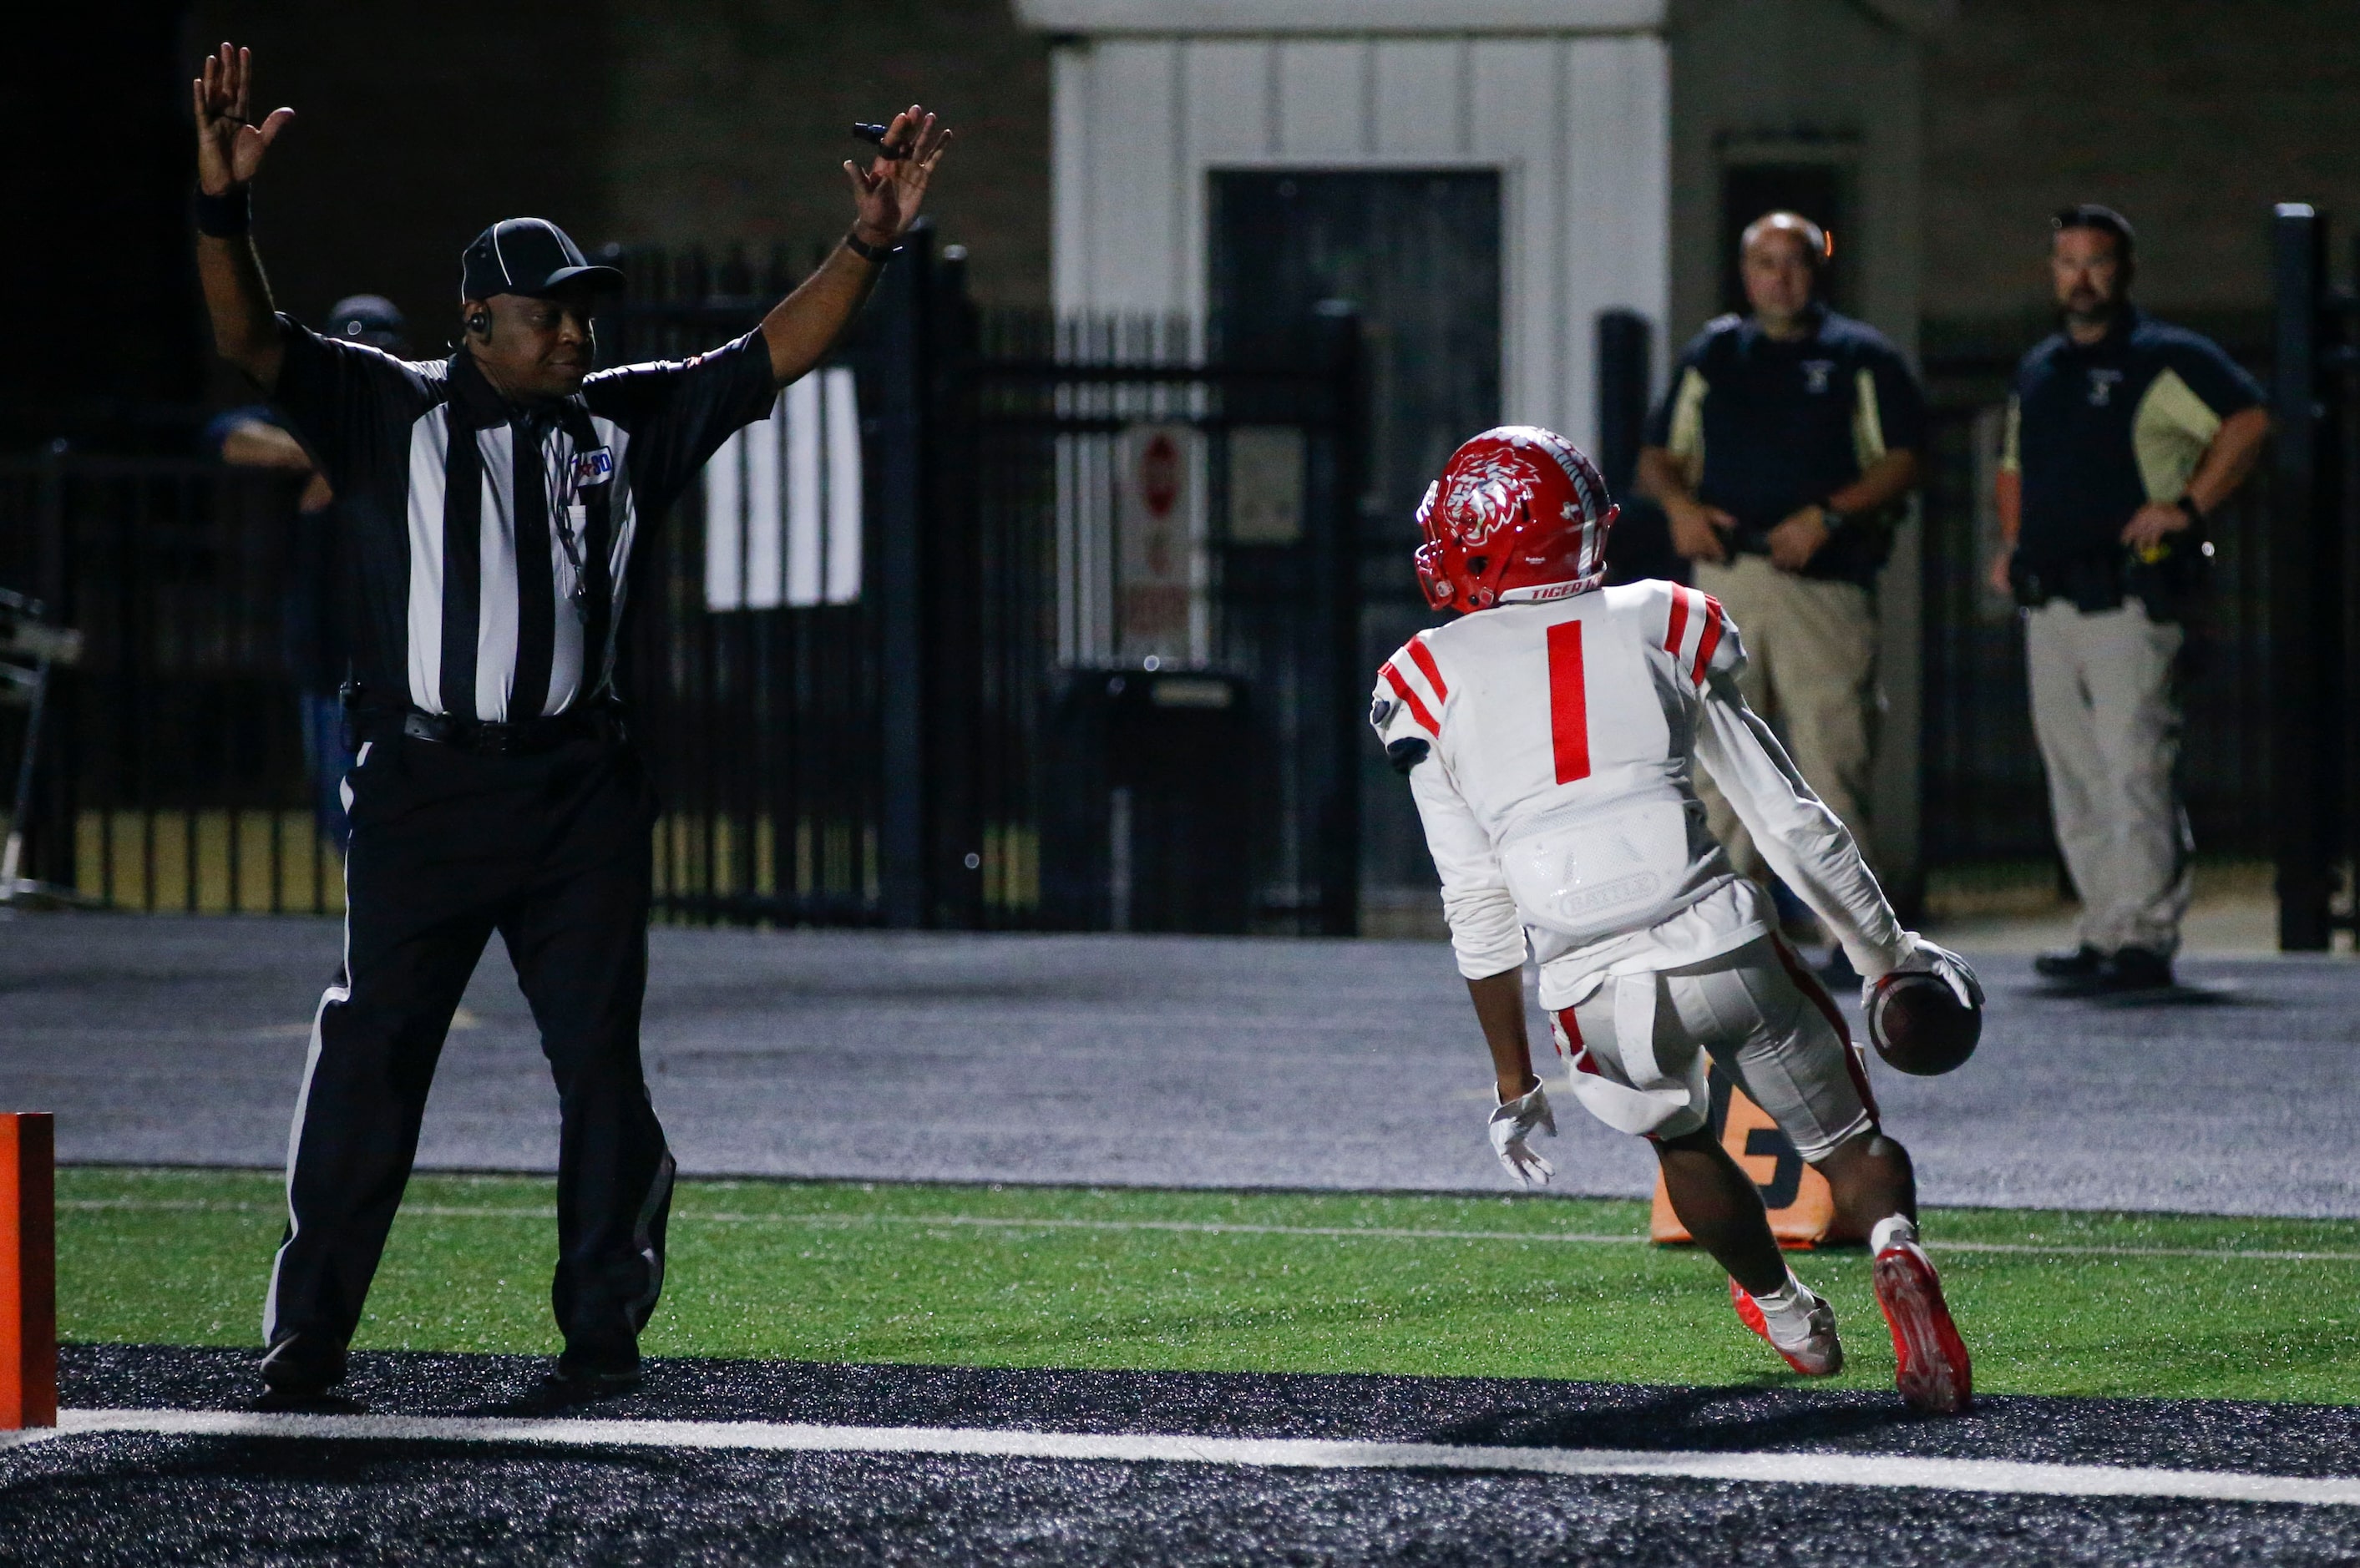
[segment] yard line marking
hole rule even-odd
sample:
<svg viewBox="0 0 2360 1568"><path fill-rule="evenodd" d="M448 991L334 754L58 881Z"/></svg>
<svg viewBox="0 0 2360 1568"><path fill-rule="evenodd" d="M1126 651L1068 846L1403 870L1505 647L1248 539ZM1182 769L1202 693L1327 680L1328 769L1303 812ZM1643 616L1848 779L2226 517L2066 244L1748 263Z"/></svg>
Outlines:
<svg viewBox="0 0 2360 1568"><path fill-rule="evenodd" d="M673 1220L755 1225L903 1225L928 1227L997 1229L1061 1229L1415 1240L1555 1243L1582 1245L1651 1245L1644 1233L1536 1232L1368 1226L1301 1226L1244 1223L940 1214L935 1215L798 1212L754 1213L681 1208ZM1950 1252L2138 1258L2172 1258L2236 1260L2360 1262L2360 1251L2151 1247L2079 1246L2063 1243L2008 1243L1936 1240L1925 1243L1929 1253ZM279 1212L278 1205L234 1201L126 1199L57 1200L60 1211ZM404 1203L400 1213L431 1217L555 1219L554 1208Z"/></svg>
<svg viewBox="0 0 2360 1568"><path fill-rule="evenodd" d="M2074 1497L2169 1497L2213 1501L2360 1507L2360 1479L1861 1454L1746 1452L1683 1452L1473 1446L1408 1442L1230 1438L1204 1435L1135 1433L1095 1434L1017 1430L848 1426L747 1421L322 1415L150 1410L66 1410L56 1429L0 1436L0 1449L83 1435L134 1433L190 1437L481 1443L570 1447L946 1455L1130 1463L1184 1463L1273 1468L1502 1472L1574 1476L1624 1476Z"/></svg>

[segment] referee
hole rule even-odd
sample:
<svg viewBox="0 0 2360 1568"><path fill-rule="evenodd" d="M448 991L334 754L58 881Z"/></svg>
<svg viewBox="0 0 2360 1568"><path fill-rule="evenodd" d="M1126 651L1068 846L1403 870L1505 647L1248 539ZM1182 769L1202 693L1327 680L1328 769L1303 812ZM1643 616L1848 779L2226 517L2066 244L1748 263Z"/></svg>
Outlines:
<svg viewBox="0 0 2360 1568"><path fill-rule="evenodd" d="M349 708L360 752L344 788L350 815L344 965L318 1010L290 1136L289 1216L264 1306L262 1376L274 1403L315 1401L344 1376L345 1352L410 1168L433 1069L457 1002L493 931L503 936L560 1093L559 1249L552 1301L564 1343L555 1379L569 1396L628 1387L639 1378L638 1338L661 1292L673 1163L650 1104L639 1059L654 803L614 696L615 650L649 555L641 538L731 430L766 416L779 387L813 369L858 310L916 210L950 134L915 104L896 118L869 169L846 163L858 211L849 236L754 332L694 358L594 373L593 301L623 282L544 219L507 219L480 234L462 256L462 347L445 363L415 363L311 332L275 311L248 229L248 185L292 111L250 120L250 53L224 44L192 85L198 145L197 263L219 351L273 398L335 490L358 581Z"/></svg>

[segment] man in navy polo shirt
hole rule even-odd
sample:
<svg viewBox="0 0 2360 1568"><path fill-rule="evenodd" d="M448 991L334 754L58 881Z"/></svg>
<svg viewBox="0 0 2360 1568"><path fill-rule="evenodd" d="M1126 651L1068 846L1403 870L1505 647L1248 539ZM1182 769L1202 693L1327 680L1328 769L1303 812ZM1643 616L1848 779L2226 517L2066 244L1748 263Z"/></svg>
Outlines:
<svg viewBox="0 0 2360 1568"><path fill-rule="evenodd" d="M1897 350L1872 327L1831 310L1814 297L1830 243L1817 223L1783 211L1760 217L1743 234L1740 267L1752 314L1715 319L1684 352L1668 397L1655 413L1639 462L1639 487L1666 509L1676 548L1695 562L1696 585L1720 600L1745 630L1749 662L1743 682L1749 703L1778 724L1802 775L1869 854L1877 631L1874 591L1906 495L1916 482L1926 422L1923 393ZM1767 874L1746 833L1718 791L1701 787L1713 833L1749 876Z"/></svg>
<svg viewBox="0 0 2360 1568"><path fill-rule="evenodd" d="M2192 842L2175 781L2181 717L2171 681L2186 610L2206 554L2203 524L2248 474L2269 431L2261 387L2209 339L2149 318L2126 299L2134 270L2133 229L2118 212L2086 203L2056 214L2050 267L2062 327L2023 357L2010 402L1997 500L2005 548L1993 564L1993 582L2025 605L2032 716L2048 778L2056 837L2082 903L2076 949L2035 960L2042 976L2109 990L2167 986L2191 887Z"/></svg>

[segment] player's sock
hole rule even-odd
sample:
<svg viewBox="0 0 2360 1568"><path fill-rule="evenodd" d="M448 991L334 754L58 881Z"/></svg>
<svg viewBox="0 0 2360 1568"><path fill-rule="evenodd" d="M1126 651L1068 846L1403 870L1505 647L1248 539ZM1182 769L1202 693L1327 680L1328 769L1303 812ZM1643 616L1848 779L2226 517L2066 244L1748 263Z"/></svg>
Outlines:
<svg viewBox="0 0 2360 1568"><path fill-rule="evenodd" d="M1844 1360L1832 1309L1797 1279L1790 1269L1778 1290L1755 1298L1732 1278L1729 1282L1732 1303L1744 1325L1768 1342L1795 1370L1807 1376L1828 1376L1841 1370Z"/></svg>
<svg viewBox="0 0 2360 1568"><path fill-rule="evenodd" d="M1872 1258L1895 1246L1918 1244L1919 1236L1916 1224L1910 1218L1896 1214L1877 1222L1871 1231L1870 1250Z"/></svg>
<svg viewBox="0 0 2360 1568"><path fill-rule="evenodd" d="M1753 1296L1762 1313L1767 1332L1774 1344L1790 1347L1799 1344L1811 1333L1810 1315L1821 1304L1820 1300L1788 1269L1782 1288L1773 1292Z"/></svg>

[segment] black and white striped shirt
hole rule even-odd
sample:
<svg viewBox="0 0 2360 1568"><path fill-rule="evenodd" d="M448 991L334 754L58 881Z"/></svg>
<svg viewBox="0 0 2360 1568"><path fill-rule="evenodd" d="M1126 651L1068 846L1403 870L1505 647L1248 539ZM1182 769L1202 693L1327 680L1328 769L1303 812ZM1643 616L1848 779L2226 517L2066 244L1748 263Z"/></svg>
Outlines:
<svg viewBox="0 0 2360 1568"><path fill-rule="evenodd" d="M359 344L324 338L281 317L286 354L274 398L336 490L355 562L361 626L354 629L355 673L363 703L498 724L562 713L607 689L631 589L641 527L657 519L732 430L768 415L775 393L767 347L758 332L688 361L643 364L596 373L563 402L525 408L503 399L464 352L442 363L409 363Z"/></svg>

